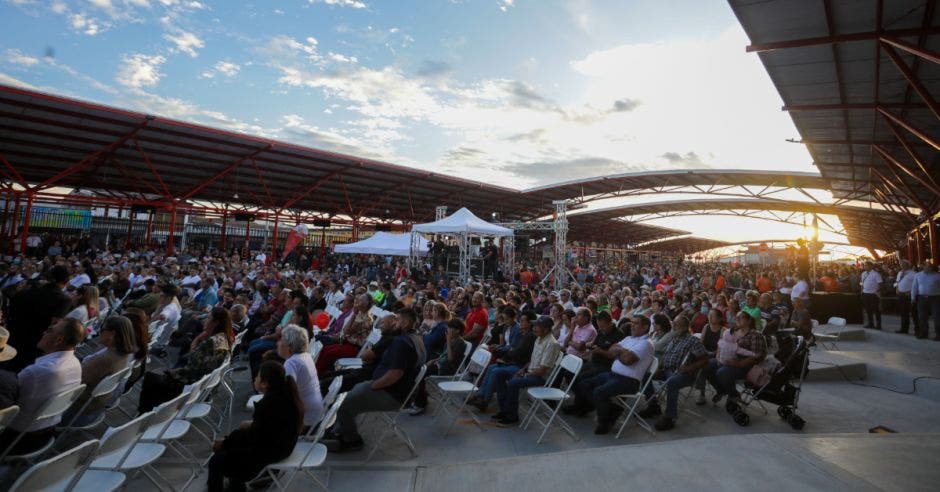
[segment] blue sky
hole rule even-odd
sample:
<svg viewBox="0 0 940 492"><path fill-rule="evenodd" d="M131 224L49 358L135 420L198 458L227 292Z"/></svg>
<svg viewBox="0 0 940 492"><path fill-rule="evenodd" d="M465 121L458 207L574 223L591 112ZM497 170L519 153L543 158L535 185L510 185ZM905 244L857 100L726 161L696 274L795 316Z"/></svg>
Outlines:
<svg viewBox="0 0 940 492"><path fill-rule="evenodd" d="M724 168L816 171L805 148L784 141L798 136L757 56L744 52L748 41L726 2L716 0L604 1L477 0L397 1L359 0L195 1L177 0L0 0L0 83L18 85L159 115L519 188L593 176L655 169ZM715 236L685 222L665 219L658 223ZM779 229L766 233L779 238Z"/></svg>

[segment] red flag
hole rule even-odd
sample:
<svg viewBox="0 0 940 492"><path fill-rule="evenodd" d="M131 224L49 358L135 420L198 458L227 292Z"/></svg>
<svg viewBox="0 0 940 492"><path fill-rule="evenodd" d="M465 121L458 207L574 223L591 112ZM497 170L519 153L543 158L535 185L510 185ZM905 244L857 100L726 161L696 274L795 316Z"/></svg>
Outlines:
<svg viewBox="0 0 940 492"><path fill-rule="evenodd" d="M283 261L295 247L299 244L306 238L308 231L307 227L303 224L298 224L293 227L287 236L282 254L281 261Z"/></svg>

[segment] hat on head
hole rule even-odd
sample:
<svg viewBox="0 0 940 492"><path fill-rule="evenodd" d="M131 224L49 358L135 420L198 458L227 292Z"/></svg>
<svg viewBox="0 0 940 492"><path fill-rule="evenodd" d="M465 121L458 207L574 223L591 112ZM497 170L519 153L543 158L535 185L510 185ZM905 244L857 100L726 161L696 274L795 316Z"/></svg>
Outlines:
<svg viewBox="0 0 940 492"><path fill-rule="evenodd" d="M0 362L8 361L14 358L17 354L17 350L13 347L7 344L10 334L8 330L0 326Z"/></svg>

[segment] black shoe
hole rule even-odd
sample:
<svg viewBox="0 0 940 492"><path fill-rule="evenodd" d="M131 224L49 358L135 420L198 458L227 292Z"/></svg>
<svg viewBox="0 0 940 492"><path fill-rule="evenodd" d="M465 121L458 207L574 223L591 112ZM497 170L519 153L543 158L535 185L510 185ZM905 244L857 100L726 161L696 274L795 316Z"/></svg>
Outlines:
<svg viewBox="0 0 940 492"><path fill-rule="evenodd" d="M662 411L659 405L655 403L650 403L641 411L636 414L643 418L648 418L656 416L661 415Z"/></svg>
<svg viewBox="0 0 940 492"><path fill-rule="evenodd" d="M900 334L909 334L909 331L903 330L896 330L895 333Z"/></svg>
<svg viewBox="0 0 940 492"><path fill-rule="evenodd" d="M594 435L605 435L611 432L612 427L611 423L606 422L602 423L598 423L594 431Z"/></svg>
<svg viewBox="0 0 940 492"><path fill-rule="evenodd" d="M664 416L657 420L654 426L656 430L663 431L669 430L675 427L675 423L674 419Z"/></svg>
<svg viewBox="0 0 940 492"><path fill-rule="evenodd" d="M360 437L350 441L345 441L341 439L321 440L321 441L327 448L329 452L334 453L352 452L362 450L364 447L364 442Z"/></svg>
<svg viewBox="0 0 940 492"><path fill-rule="evenodd" d="M498 425L507 427L512 426L518 424L520 419L518 417L502 416L497 422Z"/></svg>
<svg viewBox="0 0 940 492"><path fill-rule="evenodd" d="M724 395L719 394L715 394L712 398L712 403L715 404L719 403L723 397Z"/></svg>
<svg viewBox="0 0 940 492"><path fill-rule="evenodd" d="M868 329L873 329L875 328L874 325L870 324L867 324L862 327Z"/></svg>
<svg viewBox="0 0 940 492"><path fill-rule="evenodd" d="M490 420L494 421L498 421L501 420L506 417L502 412L498 412L490 417Z"/></svg>
<svg viewBox="0 0 940 492"><path fill-rule="evenodd" d="M477 408L481 413L486 413L488 405L483 399L477 396L471 399L468 403L473 406Z"/></svg>

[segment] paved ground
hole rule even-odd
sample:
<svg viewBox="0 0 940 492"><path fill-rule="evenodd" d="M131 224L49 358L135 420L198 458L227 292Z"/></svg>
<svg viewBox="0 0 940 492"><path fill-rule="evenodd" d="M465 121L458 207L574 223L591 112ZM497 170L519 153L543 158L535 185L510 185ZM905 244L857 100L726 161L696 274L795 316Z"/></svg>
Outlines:
<svg viewBox="0 0 940 492"><path fill-rule="evenodd" d="M767 415L752 407L750 427L738 427L720 406L689 407L702 413L702 419L683 414L674 430L650 435L636 427L626 430L623 439L593 435L593 419L568 419L579 435L578 441L559 431L552 431L544 443L536 445L537 431L488 427L484 432L466 422L458 423L449 437L442 437L445 422L432 422L430 416L404 417L403 425L418 446L419 457L411 459L405 447L394 442L380 451L373 462L364 465L365 452L328 456L331 490L372 490L395 491L426 490L530 490L536 482L541 489L564 490L586 486L593 490L638 488L671 490L697 483L708 483L710 488L737 490L762 488L783 489L933 490L940 479L940 440L940 379L919 379L915 393L911 381L920 376L940 377L940 343L892 333L898 320L886 315L884 333L866 329L865 340L837 342L837 350L814 349L810 358L820 362L813 367L865 363L866 379L858 381L849 373L845 379L837 369L805 382L798 413L808 422L803 431L795 431L778 417L772 404ZM248 394L247 372L237 372L236 412L232 425L251 416L242 409ZM186 470L162 465L159 470L174 483L185 482ZM208 445L189 435L183 441L202 457L208 457ZM137 478L128 485L129 490L154 490L148 480ZM381 430L374 424L366 424L362 432L368 443ZM899 432L891 435L871 435L868 429L880 425ZM290 490L307 490L315 486L310 480L298 480ZM187 490L204 490L204 476L200 476Z"/></svg>

